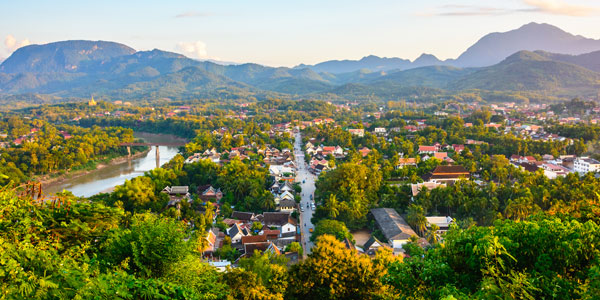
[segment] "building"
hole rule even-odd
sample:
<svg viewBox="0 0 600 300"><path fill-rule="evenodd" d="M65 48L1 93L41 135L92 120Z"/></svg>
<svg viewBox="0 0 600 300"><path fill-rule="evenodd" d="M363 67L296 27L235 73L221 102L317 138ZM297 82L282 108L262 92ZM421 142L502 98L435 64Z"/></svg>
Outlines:
<svg viewBox="0 0 600 300"><path fill-rule="evenodd" d="M424 183L411 184L411 188L412 196L414 197L418 195L424 188L428 190L431 190L440 187L446 187L446 183L426 182L422 182Z"/></svg>
<svg viewBox="0 0 600 300"><path fill-rule="evenodd" d="M231 219L236 220L238 220L246 222L251 222L256 221L256 218L253 212L247 212L233 211L231 217Z"/></svg>
<svg viewBox="0 0 600 300"><path fill-rule="evenodd" d="M242 237L248 236L250 234L247 229L243 228L237 223L227 230L228 235L231 239L231 243L233 244L240 243L242 239Z"/></svg>
<svg viewBox="0 0 600 300"><path fill-rule="evenodd" d="M280 201L277 208L280 211L287 212L291 212L295 209L296 205L296 204L295 200L289 199L284 199Z"/></svg>
<svg viewBox="0 0 600 300"><path fill-rule="evenodd" d="M386 128L380 127L376 128L374 130L375 135L376 134L385 134L386 132Z"/></svg>
<svg viewBox="0 0 600 300"><path fill-rule="evenodd" d="M399 168L407 166L417 166L417 162L416 158L404 158L402 157L398 159L398 163L395 168Z"/></svg>
<svg viewBox="0 0 600 300"><path fill-rule="evenodd" d="M377 225L387 240L389 245L393 247L395 254L402 250L402 245L408 242L411 236L418 236L403 218L392 208L376 208L371 210L371 214L373 215Z"/></svg>
<svg viewBox="0 0 600 300"><path fill-rule="evenodd" d="M440 165L435 168L432 173L426 175L425 181L429 181L433 182L438 183L452 184L462 178L466 179L470 179L470 174L463 166L457 165L448 165L444 166Z"/></svg>
<svg viewBox="0 0 600 300"><path fill-rule="evenodd" d="M359 137L364 137L364 129L348 129L348 132Z"/></svg>
<svg viewBox="0 0 600 300"><path fill-rule="evenodd" d="M383 243L373 236L371 236L371 237L363 246L363 250L365 254L373 256L375 255L378 249L388 246Z"/></svg>
<svg viewBox="0 0 600 300"><path fill-rule="evenodd" d="M428 226L428 230L431 226L431 224L436 224L439 228L438 232L436 233L441 233L446 232L454 221L451 217L447 216L429 216L431 217L426 217L428 223L427 228Z"/></svg>
<svg viewBox="0 0 600 300"><path fill-rule="evenodd" d="M174 206L175 206L183 200L185 200L184 199L191 203L191 196L189 193L189 187L187 186L167 186L160 192L168 194L170 200L167 206L169 207Z"/></svg>
<svg viewBox="0 0 600 300"><path fill-rule="evenodd" d="M580 174L584 174L590 172L596 172L600 170L600 163L599 161L592 158L586 157L579 157L581 158L576 158L574 162L574 170Z"/></svg>
<svg viewBox="0 0 600 300"><path fill-rule="evenodd" d="M296 225L294 221L291 217L289 212L264 212L263 215L263 220L264 226L277 228L281 233L282 235L288 233L296 233Z"/></svg>
<svg viewBox="0 0 600 300"><path fill-rule="evenodd" d="M419 145L419 154L432 154L436 152L438 150L437 147L433 146L425 146L421 145L420 147Z"/></svg>
<svg viewBox="0 0 600 300"><path fill-rule="evenodd" d="M200 194L200 198L204 201L214 201L218 202L223 196L223 194L220 189L216 189L209 185L207 186L202 186L198 188L198 193Z"/></svg>

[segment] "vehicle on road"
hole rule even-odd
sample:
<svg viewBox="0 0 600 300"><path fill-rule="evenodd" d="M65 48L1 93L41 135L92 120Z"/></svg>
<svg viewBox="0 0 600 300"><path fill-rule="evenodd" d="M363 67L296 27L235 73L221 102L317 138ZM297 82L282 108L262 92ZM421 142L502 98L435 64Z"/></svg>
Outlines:
<svg viewBox="0 0 600 300"><path fill-rule="evenodd" d="M304 185L305 181L304 179L302 183L303 183Z"/></svg>
<svg viewBox="0 0 600 300"><path fill-rule="evenodd" d="M304 212L304 208L302 207L300 208L301 212Z"/></svg>
<svg viewBox="0 0 600 300"><path fill-rule="evenodd" d="M313 232L313 228L310 228L309 231L311 234Z"/></svg>
<svg viewBox="0 0 600 300"><path fill-rule="evenodd" d="M313 195L311 193L310 197L311 201L313 199Z"/></svg>
<svg viewBox="0 0 600 300"><path fill-rule="evenodd" d="M316 207L314 203L311 204L311 209L315 210Z"/></svg>

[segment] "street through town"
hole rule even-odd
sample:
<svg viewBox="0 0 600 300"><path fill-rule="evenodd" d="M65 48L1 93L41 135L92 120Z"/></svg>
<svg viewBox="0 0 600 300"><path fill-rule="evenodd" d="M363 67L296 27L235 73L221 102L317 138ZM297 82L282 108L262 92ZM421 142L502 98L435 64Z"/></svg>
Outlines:
<svg viewBox="0 0 600 300"><path fill-rule="evenodd" d="M300 211L300 224L301 228L302 244L304 248L304 255L310 254L310 249L314 246L310 239L311 234L309 230L314 227L311 220L314 211L311 205L315 200L310 198L312 194L314 196L316 176L310 173L304 159L304 153L302 150L302 140L300 132L298 131L295 136L295 156L297 168L296 181L301 184L302 194L300 206L304 211Z"/></svg>

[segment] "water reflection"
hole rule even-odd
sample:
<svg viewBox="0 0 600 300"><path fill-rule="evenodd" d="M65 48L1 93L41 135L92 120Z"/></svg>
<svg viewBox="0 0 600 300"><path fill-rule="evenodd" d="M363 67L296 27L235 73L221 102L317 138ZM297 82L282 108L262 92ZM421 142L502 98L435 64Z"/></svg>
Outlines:
<svg viewBox="0 0 600 300"><path fill-rule="evenodd" d="M166 163L178 153L178 149L174 147L159 146L159 157L156 156L157 152L154 145L145 156L132 159L116 164L107 166L76 178L71 179L44 187L45 194L53 194L60 191L65 190L71 191L74 195L79 196L88 197L103 192L109 191L116 186L122 184L127 180L142 175L146 171L148 171ZM165 137L161 137L160 140L154 136L149 136L142 134L136 134L136 137L141 138L150 143L155 142L163 142Z"/></svg>

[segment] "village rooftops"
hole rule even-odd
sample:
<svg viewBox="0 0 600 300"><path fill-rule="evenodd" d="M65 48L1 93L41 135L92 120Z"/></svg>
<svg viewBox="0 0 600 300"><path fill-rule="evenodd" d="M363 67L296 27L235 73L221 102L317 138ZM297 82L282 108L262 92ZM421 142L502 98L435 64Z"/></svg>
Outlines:
<svg viewBox="0 0 600 300"><path fill-rule="evenodd" d="M250 212L246 212L234 211L231 216L231 218L236 220L251 221L255 218L254 213Z"/></svg>
<svg viewBox="0 0 600 300"><path fill-rule="evenodd" d="M288 212L267 212L263 213L263 221L265 225L270 226L280 226L284 225L288 223L292 223L293 224L292 220L290 218L290 213Z"/></svg>
<svg viewBox="0 0 600 300"><path fill-rule="evenodd" d="M170 195L184 195L188 193L189 189L189 187L187 186L174 186L170 187L168 186L163 189L163 192L167 193Z"/></svg>
<svg viewBox="0 0 600 300"><path fill-rule="evenodd" d="M408 240L411 236L416 234L408 224L394 209L390 208L376 208L371 210L371 212L375 219L379 227L387 240L391 243L395 240Z"/></svg>
<svg viewBox="0 0 600 300"><path fill-rule="evenodd" d="M470 174L463 166L457 165L441 165L436 167L429 177L428 179L432 181L455 181L462 177L466 179L470 179Z"/></svg>
<svg viewBox="0 0 600 300"><path fill-rule="evenodd" d="M249 244L253 243L266 242L267 240L267 236L265 235L257 235L253 236L252 235L248 236L243 236L241 239L242 244Z"/></svg>

